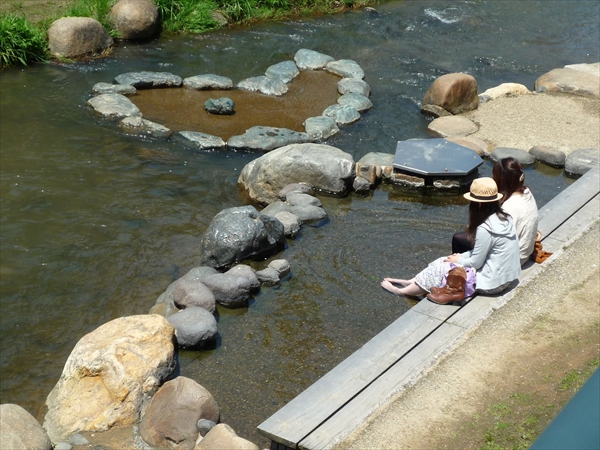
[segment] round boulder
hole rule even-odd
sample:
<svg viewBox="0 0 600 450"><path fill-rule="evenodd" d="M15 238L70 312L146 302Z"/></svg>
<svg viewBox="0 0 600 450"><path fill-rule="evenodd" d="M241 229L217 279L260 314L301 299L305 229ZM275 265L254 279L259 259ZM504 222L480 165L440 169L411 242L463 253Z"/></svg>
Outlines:
<svg viewBox="0 0 600 450"><path fill-rule="evenodd" d="M2 449L27 449L52 450L52 442L38 421L32 415L19 405L13 404L2 404L0 407L0 441Z"/></svg>
<svg viewBox="0 0 600 450"><path fill-rule="evenodd" d="M110 14L110 20L114 27L118 33L120 38L130 40L144 39L150 37L157 31L158 25L158 10L155 4L148 0L119 0L112 8Z"/></svg>
<svg viewBox="0 0 600 450"><path fill-rule="evenodd" d="M168 321L175 327L175 333L179 347L187 349L193 349L202 348L215 341L218 333L216 320L212 313L201 307L190 307L168 317Z"/></svg>
<svg viewBox="0 0 600 450"><path fill-rule="evenodd" d="M113 45L114 41L100 23L95 19L83 17L64 17L53 22L48 31L48 43L50 51L54 56L67 58L71 58L88 54L100 52Z"/></svg>
<svg viewBox="0 0 600 450"><path fill-rule="evenodd" d="M268 204L277 200L279 193L287 184L305 182L318 191L322 191L330 195L343 196L347 194L355 175L355 164L351 155L335 147L327 145L306 143L307 144L294 144L282 147L253 160L243 168L238 181L239 186L246 191L253 200L261 203Z"/></svg>
<svg viewBox="0 0 600 450"><path fill-rule="evenodd" d="M252 206L227 208L215 216L201 240L200 249L200 257L203 265L218 268L229 267L234 263L245 259L265 256L281 249L285 242L284 227L277 219L260 213Z"/></svg>
<svg viewBox="0 0 600 450"><path fill-rule="evenodd" d="M479 100L477 93L477 81L473 76L462 73L452 73L441 76L434 81L423 98L422 105L436 105L453 114L459 114L466 111L477 109Z"/></svg>
<svg viewBox="0 0 600 450"><path fill-rule="evenodd" d="M202 418L216 423L219 419L219 408L213 397L208 390L193 380L186 377L179 376L173 380L166 382L153 397L140 424L140 435L145 442L153 447L185 449L193 449L199 434L198 423Z"/></svg>

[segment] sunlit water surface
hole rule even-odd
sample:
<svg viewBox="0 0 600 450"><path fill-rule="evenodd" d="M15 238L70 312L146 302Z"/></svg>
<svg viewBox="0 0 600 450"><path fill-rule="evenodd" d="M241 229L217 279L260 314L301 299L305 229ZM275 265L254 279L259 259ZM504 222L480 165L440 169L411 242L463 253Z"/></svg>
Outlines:
<svg viewBox="0 0 600 450"><path fill-rule="evenodd" d="M114 124L95 116L86 105L93 85L129 71L168 71L184 77L206 73L228 76L235 82L263 74L268 66L291 58L299 48L313 49L340 59L353 59L363 67L375 107L328 142L358 158L373 151L394 153L397 140L427 136L427 119L419 113L420 101L433 80L448 72L467 72L477 77L480 92L503 82L519 82L531 88L538 75L567 64L599 61L599 9L597 1L429 1L383 2L375 14L361 11L194 36L163 37L145 44L120 43L112 57L85 63L11 68L0 73L1 213L1 369L1 403L19 403L42 420L44 399L57 381L69 353L82 336L115 317L147 313L168 284L198 264L198 241L217 212L243 203L236 184L241 169L260 154L249 152L198 152L185 147L177 140L145 140L125 135ZM246 309L218 309L219 342L215 350L180 353L180 373L198 381L212 392L220 406L223 420L243 436L265 447L269 443L255 432L256 426L412 306L407 300L386 293L378 286L383 276L409 277L435 257L448 253L451 234L465 226L466 208L460 197L405 192L390 186L380 186L371 197L321 198L330 218L318 227L306 226L279 256L289 260L293 272L276 288L263 288ZM541 206L571 183L560 171L541 166L527 171L527 181ZM489 176L492 167L487 162L479 172Z"/></svg>

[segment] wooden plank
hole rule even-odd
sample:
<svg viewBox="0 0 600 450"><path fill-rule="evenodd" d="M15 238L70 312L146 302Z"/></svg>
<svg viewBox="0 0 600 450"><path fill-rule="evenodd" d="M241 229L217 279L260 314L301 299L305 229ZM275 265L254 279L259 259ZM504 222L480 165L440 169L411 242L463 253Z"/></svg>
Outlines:
<svg viewBox="0 0 600 450"><path fill-rule="evenodd" d="M577 211L600 192L600 168L594 168L589 171L544 206L539 213L539 223L538 228L543 236L548 236Z"/></svg>
<svg viewBox="0 0 600 450"><path fill-rule="evenodd" d="M360 425L378 408L389 402L395 394L412 385L424 371L433 365L440 355L445 353L455 346L460 339L467 331L463 328L450 324L443 324L437 329L415 350L409 353L380 377L363 390L340 410L299 443L299 448L305 450L321 450L330 449L348 435Z"/></svg>
<svg viewBox="0 0 600 450"><path fill-rule="evenodd" d="M420 313L437 319L443 321L447 320L451 316L461 307L452 304L444 305L439 305L429 301L426 297L417 304L410 311L415 311Z"/></svg>
<svg viewBox="0 0 600 450"><path fill-rule="evenodd" d="M553 241L562 244L559 246L552 246L544 240L542 241L544 250L552 252L556 252L566 243L581 233L592 223L600 217L600 194L593 197L590 201L574 214L570 217L557 229L550 235Z"/></svg>
<svg viewBox="0 0 600 450"><path fill-rule="evenodd" d="M293 448L305 437L375 379L443 323L442 321L419 313L411 309L400 317L363 346L257 427L259 432L272 440Z"/></svg>

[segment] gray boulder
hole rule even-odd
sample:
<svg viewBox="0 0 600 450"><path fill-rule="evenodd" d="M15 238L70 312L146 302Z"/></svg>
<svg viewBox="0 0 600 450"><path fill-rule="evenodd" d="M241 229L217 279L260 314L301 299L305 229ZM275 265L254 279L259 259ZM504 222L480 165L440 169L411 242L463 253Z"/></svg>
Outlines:
<svg viewBox="0 0 600 450"><path fill-rule="evenodd" d="M200 249L200 258L203 265L219 268L229 267L234 263L245 259L258 257L272 253L281 249L285 242L285 238L283 225L274 218L260 213L252 206L227 208L215 216L201 240Z"/></svg>
<svg viewBox="0 0 600 450"><path fill-rule="evenodd" d="M157 303L167 302L169 304L175 306L178 310L190 307L201 307L212 313L216 311L215 297L211 290L204 284L200 280L184 276L170 284L165 291L157 300Z"/></svg>
<svg viewBox="0 0 600 450"><path fill-rule="evenodd" d="M315 70L320 69L324 69L328 63L334 61L334 58L328 55L311 50L307 49L301 49L296 52L294 59L297 66L301 69L310 69Z"/></svg>
<svg viewBox="0 0 600 450"><path fill-rule="evenodd" d="M146 0L119 0L112 8L109 15L109 19L121 39L131 40L144 39L150 37L156 33L158 29L159 17L157 6L152 1Z"/></svg>
<svg viewBox="0 0 600 450"><path fill-rule="evenodd" d="M341 105L347 105L351 106L355 109L360 112L373 108L373 103L369 99L369 98L361 94L353 93L345 94L338 98L338 103Z"/></svg>
<svg viewBox="0 0 600 450"><path fill-rule="evenodd" d="M208 99L204 104L204 109L208 112L212 114L221 115L233 115L235 112L235 104L233 100L227 97L216 99Z"/></svg>
<svg viewBox="0 0 600 450"><path fill-rule="evenodd" d="M216 423L207 419L200 419L197 424L200 436L204 437L210 430L216 426Z"/></svg>
<svg viewBox="0 0 600 450"><path fill-rule="evenodd" d="M226 77L212 74L206 74L202 75L198 75L186 78L183 81L183 86L190 89L199 90L217 90L230 89L233 87L233 83L231 79Z"/></svg>
<svg viewBox="0 0 600 450"><path fill-rule="evenodd" d="M282 188L288 184L302 182L307 183L317 190L333 195L342 196L348 194L348 188L354 178L355 164L352 156L335 147L322 144L293 144L278 149L264 155L252 161L244 167L238 180L239 186L247 191L249 196L256 201L265 204L274 202Z"/></svg>
<svg viewBox="0 0 600 450"><path fill-rule="evenodd" d="M321 201L317 198L311 195L305 193L297 192L290 192L286 197L286 202L293 206L314 206L321 207L322 205Z"/></svg>
<svg viewBox="0 0 600 450"><path fill-rule="evenodd" d="M292 61L284 61L271 66L265 72L267 76L278 79L287 84L300 74L297 65Z"/></svg>
<svg viewBox="0 0 600 450"><path fill-rule="evenodd" d="M490 152L490 146L486 142L481 139L471 136L449 136L445 138L448 142L449 141L471 149L477 152L479 156L489 156Z"/></svg>
<svg viewBox="0 0 600 450"><path fill-rule="evenodd" d="M293 205L282 201L278 200L265 207L262 211L262 213L273 217L278 217L281 212L288 212L294 215L301 225L302 223L320 221L328 216L327 215L326 211L321 207L314 205Z"/></svg>
<svg viewBox="0 0 600 450"><path fill-rule="evenodd" d="M156 72L142 71L140 72L130 72L118 75L114 80L118 84L134 86L137 89L147 89L165 87L179 87L182 85L183 81L181 77L168 72Z"/></svg>
<svg viewBox="0 0 600 450"><path fill-rule="evenodd" d="M305 183L290 183L282 188L278 194L278 198L284 201L286 200L288 194L294 192L302 193L310 195L314 195L314 190L309 184Z"/></svg>
<svg viewBox="0 0 600 450"><path fill-rule="evenodd" d="M186 349L196 349L205 347L213 343L217 338L218 332L216 319L212 313L201 307L193 306L180 311L166 318L174 326L178 347Z"/></svg>
<svg viewBox="0 0 600 450"><path fill-rule="evenodd" d="M141 117L142 114L138 107L131 102L127 97L119 94L101 94L89 99L87 103L98 113L107 118L120 119L127 117Z"/></svg>
<svg viewBox="0 0 600 450"><path fill-rule="evenodd" d="M255 270L251 267L247 265L243 264L239 264L227 270L226 274L245 277L249 280L250 286L251 291L257 291L260 287L260 283L256 277Z"/></svg>
<svg viewBox="0 0 600 450"><path fill-rule="evenodd" d="M218 273L218 274L207 276L204 281L214 294L217 302L222 305L228 308L237 308L247 306L251 293L254 289L252 281L245 276L232 273ZM258 275L255 275L259 281Z"/></svg>
<svg viewBox="0 0 600 450"><path fill-rule="evenodd" d="M253 77L248 78L239 82L237 86L239 88L255 92L257 91L267 95L280 96L288 92L289 88L287 84L279 79L264 75L265 76Z"/></svg>
<svg viewBox="0 0 600 450"><path fill-rule="evenodd" d="M452 73L441 76L434 81L423 98L422 105L436 105L453 114L460 114L460 113L477 109L479 100L477 93L477 81L473 76L462 73Z"/></svg>
<svg viewBox="0 0 600 450"><path fill-rule="evenodd" d="M256 272L257 277L262 284L269 285L275 285L279 283L280 279L279 273L276 269L269 267Z"/></svg>
<svg viewBox="0 0 600 450"><path fill-rule="evenodd" d="M541 162L552 167L559 168L564 167L566 159L565 153L561 150L553 147L543 146L533 146L529 151L529 153Z"/></svg>
<svg viewBox="0 0 600 450"><path fill-rule="evenodd" d="M362 95L366 97L370 97L370 87L364 80L355 78L342 78L338 83L338 92L343 95L353 93Z"/></svg>
<svg viewBox="0 0 600 450"><path fill-rule="evenodd" d="M185 377L179 376L173 380L166 382L153 397L139 426L140 435L145 442L154 447L180 449L193 449L199 434L198 423L202 418L216 423L219 419L219 409L217 403L209 391L195 381Z"/></svg>
<svg viewBox="0 0 600 450"><path fill-rule="evenodd" d="M284 228L284 233L286 237L293 239L297 236L300 230L301 225L301 221L296 215L291 212L286 210L282 210L272 215L277 219L283 224Z"/></svg>
<svg viewBox="0 0 600 450"><path fill-rule="evenodd" d="M326 140L339 132L339 129L334 118L325 116L318 116L316 117L307 118L304 123L306 133L314 140Z"/></svg>
<svg viewBox="0 0 600 450"><path fill-rule="evenodd" d="M52 450L52 443L49 437L38 421L27 411L19 405L13 404L2 404L0 407L0 445L2 449L11 449Z"/></svg>
<svg viewBox="0 0 600 450"><path fill-rule="evenodd" d="M354 179L353 184L353 190L358 193L365 193L370 191L372 185L369 180L366 179L361 176L358 176Z"/></svg>
<svg viewBox="0 0 600 450"><path fill-rule="evenodd" d="M282 278L290 273L291 267L290 269L290 265L288 261L284 259L276 259L278 260L274 260L269 263L268 267L277 271L279 275L280 278Z"/></svg>
<svg viewBox="0 0 600 450"><path fill-rule="evenodd" d="M479 127L473 121L461 116L446 116L444 117L439 117L433 120L428 126L428 131L434 135L439 137L456 136L467 136L478 131Z"/></svg>
<svg viewBox="0 0 600 450"><path fill-rule="evenodd" d="M327 107L323 113L323 116L332 117L338 125L344 125L352 123L358 121L361 117L359 112L355 108L350 105L343 105L338 104Z"/></svg>
<svg viewBox="0 0 600 450"><path fill-rule="evenodd" d="M580 149L574 151L567 156L565 163L565 172L568 176L576 178L584 174L591 169L595 167L598 167L600 158L600 153L598 149L590 148Z"/></svg>
<svg viewBox="0 0 600 450"><path fill-rule="evenodd" d="M54 56L66 58L71 58L86 55L92 53L98 53L113 45L114 42L102 25L95 19L84 17L65 17L54 21L48 30L48 43L50 51Z"/></svg>
<svg viewBox="0 0 600 450"><path fill-rule="evenodd" d="M210 135L205 133L193 131L182 131L178 133L179 137L183 138L184 142L188 145L202 150L217 149L224 149L227 145L223 139L217 136Z"/></svg>
<svg viewBox="0 0 600 450"><path fill-rule="evenodd" d="M170 129L160 124L148 120L138 116L131 117L125 117L120 123L121 128L128 133L133 134L161 138L168 137L173 133Z"/></svg>
<svg viewBox="0 0 600 450"><path fill-rule="evenodd" d="M526 151L521 149L505 147L497 147L489 156L490 160L495 163L500 160L507 157L511 157L515 159L523 166L530 166L535 164L535 159L533 155Z"/></svg>
<svg viewBox="0 0 600 450"><path fill-rule="evenodd" d="M351 60L338 60L336 61L332 61L327 64L325 68L328 72L347 78L363 79L365 74L362 68L355 61Z"/></svg>
<svg viewBox="0 0 600 450"><path fill-rule="evenodd" d="M280 128L261 126L254 126L247 130L243 135L233 136L227 140L227 146L236 149L247 149L265 151L265 152L291 144L313 142L311 136L306 133L298 132L284 128Z"/></svg>
<svg viewBox="0 0 600 450"><path fill-rule="evenodd" d="M99 82L94 85L91 92L95 95L102 94L110 94L133 95L138 91L132 86L128 85L124 85L114 84L103 82Z"/></svg>

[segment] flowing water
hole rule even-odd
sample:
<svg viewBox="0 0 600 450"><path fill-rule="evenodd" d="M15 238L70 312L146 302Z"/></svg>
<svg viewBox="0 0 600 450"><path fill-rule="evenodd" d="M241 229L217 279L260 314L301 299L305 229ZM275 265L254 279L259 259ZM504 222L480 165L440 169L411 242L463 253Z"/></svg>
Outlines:
<svg viewBox="0 0 600 450"><path fill-rule="evenodd" d="M1 368L1 403L18 403L43 420L43 405L75 343L86 333L119 316L147 313L168 284L198 264L197 249L200 238L215 214L225 208L243 205L236 183L240 170L259 154L251 152L199 152L183 146L176 140L144 140L124 135L112 122L96 117L86 105L93 85L129 71L168 71L184 77L211 72L238 80L263 74L268 66L291 58L299 48L313 49L340 59L354 59L364 69L375 107L328 142L359 158L372 151L394 152L397 140L426 137L428 120L419 113L420 101L432 81L447 72L468 72L477 78L480 92L503 82L519 82L531 88L538 75L567 64L599 61L598 1L389 1L379 5L377 14L364 11L222 31L200 36L166 36L143 44L121 43L112 56L92 62L13 68L0 72L1 214ZM465 226L466 204L458 197L406 192L390 186L381 186L369 197L321 198L330 219L317 227L306 226L279 256L290 261L292 272L277 288L263 288L246 309L218 309L219 342L214 351L180 352L180 374L195 379L212 392L220 406L223 420L241 435L263 446L268 443L254 431L256 426L413 305L382 290L379 285L382 276L409 277L435 257L448 253L451 234ZM541 166L527 171L527 180L541 207L571 182L560 171ZM492 167L486 162L479 172L489 176ZM261 122L261 109L256 110L256 125L271 125Z"/></svg>

